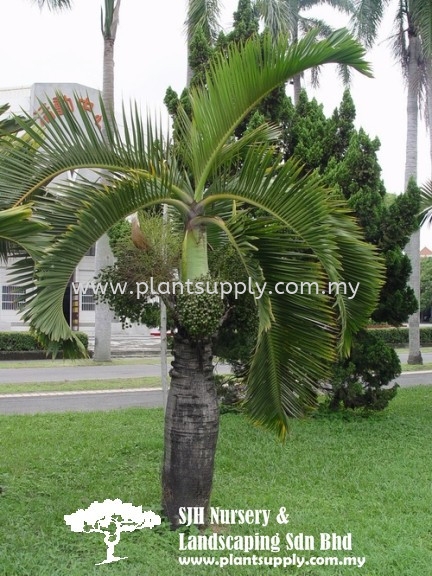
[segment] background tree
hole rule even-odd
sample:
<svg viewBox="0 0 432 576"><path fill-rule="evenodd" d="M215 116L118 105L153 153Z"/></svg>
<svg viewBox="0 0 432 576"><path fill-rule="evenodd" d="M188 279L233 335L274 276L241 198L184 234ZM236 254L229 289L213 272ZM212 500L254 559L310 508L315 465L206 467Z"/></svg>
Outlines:
<svg viewBox="0 0 432 576"><path fill-rule="evenodd" d="M312 16L309 12L316 6L326 4L339 11L351 15L354 11L354 3L350 0L255 0L254 4L263 18L265 24L273 37L277 37L281 33L288 34L290 43L296 43L299 39L303 35L313 29L317 29L323 37L330 34L334 30L331 26L325 22ZM301 74L296 76L292 79L293 89L293 97L295 105L299 101L301 89ZM312 70L312 80L316 85L318 82L319 69ZM348 73L346 67L343 74L347 80Z"/></svg>
<svg viewBox="0 0 432 576"><path fill-rule="evenodd" d="M104 0L104 9L101 14L101 28L103 39L103 78L102 99L105 107L110 113L114 113L114 50L118 24L121 0ZM95 328L94 361L109 361L111 357L111 329L113 316L108 303L96 301L95 306ZM114 257L110 247L108 235L104 234L97 242L95 250L95 273L96 277L107 266L112 266L114 262ZM108 127L103 125L102 130L105 135Z"/></svg>
<svg viewBox="0 0 432 576"><path fill-rule="evenodd" d="M430 64L432 53L431 45L432 11L423 0L399 0L395 20L395 28L396 32L392 40L392 48L394 56L401 66L404 79L407 89L407 131L404 186L406 190L411 177L417 180L417 151L419 107L426 102L425 95L429 90L427 85L431 83ZM358 4L353 20L355 28L362 39L370 46L376 41L378 30L389 0L361 0ZM406 247L406 251L410 258L412 269L410 282L419 303L420 295L420 231L418 227L413 233ZM409 318L409 349L408 364L422 364L422 358L420 348L420 313L418 304L416 311Z"/></svg>
<svg viewBox="0 0 432 576"><path fill-rule="evenodd" d="M411 271L410 261L404 253L404 248L411 234L418 226L417 214L420 206L420 192L417 186L411 181L406 192L395 197L388 203L377 155L380 144L377 138L372 139L361 129L355 129L355 106L347 90L340 105L329 119L325 117L322 107L315 100L309 101L305 92L301 94L299 102L285 127L286 141L282 144L289 154L298 157L304 166L305 171L319 171L329 186L336 187L352 208L368 242L375 245L385 260L385 282L381 289L378 305L370 318L375 322L400 326L418 306L413 291L408 284ZM383 408L394 395L395 391L384 389L400 372L400 363L395 353L370 335L358 334L352 356L337 363L330 390L332 406ZM378 371L382 380L368 378L368 373L376 371L377 361L383 367Z"/></svg>
<svg viewBox="0 0 432 576"><path fill-rule="evenodd" d="M46 6L50 9L56 10L54 9L70 8L72 4L71 0L32 0L38 3L42 9L45 5Z"/></svg>
<svg viewBox="0 0 432 576"><path fill-rule="evenodd" d="M194 45L199 43L210 46L215 43L219 30L219 25L218 21L220 14L220 5L219 0L188 0L188 9L187 18L185 24L187 39L187 56L188 62L187 71L186 86L190 85L197 65L193 63L194 53L193 55Z"/></svg>
<svg viewBox="0 0 432 576"><path fill-rule="evenodd" d="M178 137L182 143L182 157L149 121L144 129L138 112L120 128L104 109L104 121L112 126L104 139L96 125L89 121L84 130L64 103L56 120L47 124L42 135L34 120L25 129L40 147L29 159L28 150L11 147L0 159L0 192L12 202L34 200L38 214L52 225L51 246L24 277L35 282L34 297L28 302L25 317L42 340L65 344L65 352L83 349L63 317L62 300L72 271L90 246L117 222L138 210L167 203L181 222L181 253L180 278L184 283L208 276L208 251L210 246L233 245L253 282L268 282L269 292L256 301L259 321L257 345L248 370L246 407L254 420L284 437L290 416L301 414L307 401L313 401L316 383L325 377L338 345L341 352L348 352L354 334L366 321L375 306L381 270L374 248L362 241L360 231L347 213L344 201L324 189L317 175L305 176L295 161L282 162L270 146L278 134L274 127L265 124L239 138L233 138L234 130L267 94L306 68L332 62L346 64L368 74L361 46L343 30L318 43L312 33L291 48L283 41L252 39L241 49L230 47L227 58L221 57L207 77L205 87L195 89L191 101L191 118L179 109ZM212 364L212 333L224 317L218 294L212 300L206 292L202 300L191 295L190 303L167 297L178 325L173 347L174 358L165 421L165 446L162 479L163 508L173 526L177 526L179 506L209 506L219 419ZM329 281L361 282L354 302L341 294L282 297L272 289L277 281L290 281L294 276L298 282L316 280L321 288ZM103 171L104 182L95 183L80 179L46 190L54 176L84 166ZM197 335L196 317L202 325Z"/></svg>
<svg viewBox="0 0 432 576"><path fill-rule="evenodd" d="M151 511L143 511L141 506L135 506L130 503L124 503L119 499L111 500L107 499L102 502L95 501L86 509L81 509L69 515L64 516L65 523L70 526L72 532L99 533L104 534L104 541L107 547L107 559L95 565L115 562L127 558L114 556L114 552L115 546L119 543L122 532L132 532L139 529L148 528L152 529L155 525L160 525L161 521L160 516Z"/></svg>
<svg viewBox="0 0 432 576"><path fill-rule="evenodd" d="M431 316L432 304L432 258L426 257L421 259L421 294L420 305L422 320L425 321L430 321Z"/></svg>
<svg viewBox="0 0 432 576"><path fill-rule="evenodd" d="M138 213L140 229L146 231L144 236L134 228L130 222L126 220L118 223L108 233L112 250L116 260L113 266L106 267L101 273L98 280L103 283L115 285L127 283L128 287L134 287L132 291L128 290L123 294L109 290L100 298L106 302L115 313L116 317L122 322L124 328L134 323L143 324L149 327L159 326L160 318L160 305L155 300L155 295L150 293L144 294L144 286L138 299L136 286L142 283L148 283L151 277L156 287L160 282L173 281L175 272L179 268L180 254L180 238L171 228L168 223L164 223L162 215L154 212L138 212ZM171 317L168 326L173 329ZM163 243L160 238L165 238Z"/></svg>

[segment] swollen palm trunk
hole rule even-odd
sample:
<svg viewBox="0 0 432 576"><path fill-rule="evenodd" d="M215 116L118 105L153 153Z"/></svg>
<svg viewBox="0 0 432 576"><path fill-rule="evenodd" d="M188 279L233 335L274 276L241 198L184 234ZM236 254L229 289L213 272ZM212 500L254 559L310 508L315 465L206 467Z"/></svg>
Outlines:
<svg viewBox="0 0 432 576"><path fill-rule="evenodd" d="M202 507L207 511L210 499L219 423L219 410L215 383L213 375L212 350L210 340L195 343L177 334L174 341L171 381L165 417L165 447L162 484L163 493L162 497L164 511L173 527L179 526L179 507Z"/></svg>

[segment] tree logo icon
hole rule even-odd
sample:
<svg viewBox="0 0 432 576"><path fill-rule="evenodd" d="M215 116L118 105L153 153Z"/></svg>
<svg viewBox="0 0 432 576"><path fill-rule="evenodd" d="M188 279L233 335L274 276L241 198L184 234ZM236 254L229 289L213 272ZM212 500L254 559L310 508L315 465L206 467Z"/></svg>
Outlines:
<svg viewBox="0 0 432 576"><path fill-rule="evenodd" d="M97 565L114 562L127 558L114 556L114 548L119 543L122 532L132 532L139 529L150 528L161 524L161 520L160 516L151 511L143 511L141 506L134 506L130 503L124 503L119 499L112 500L108 499L103 502L94 501L86 510L80 509L69 515L64 515L65 523L70 526L72 532L83 532L88 533L95 532L104 534L104 541L107 547L107 558L103 561L96 564Z"/></svg>

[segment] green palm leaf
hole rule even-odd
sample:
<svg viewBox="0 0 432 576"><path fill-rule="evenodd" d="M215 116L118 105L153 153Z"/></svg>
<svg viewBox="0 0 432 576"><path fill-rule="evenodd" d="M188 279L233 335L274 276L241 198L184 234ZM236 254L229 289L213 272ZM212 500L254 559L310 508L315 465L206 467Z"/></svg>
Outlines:
<svg viewBox="0 0 432 576"><path fill-rule="evenodd" d="M122 131L102 107L106 135L103 139L93 117L81 109L81 124L64 104L61 114L42 131L31 117L22 122L28 140L12 142L0 159L0 197L10 205L33 201L35 216L49 223L50 246L37 260L35 270L23 265L18 274L27 287L36 284L24 316L43 339L58 343L66 339L72 347L79 346L65 320L62 307L63 295L73 270L87 249L116 222L137 210L157 204L168 204L182 219L185 231L207 228L212 241L223 236L235 247L249 276L256 282L317 281L321 289L327 281L357 280L359 264L365 279L354 302L340 294L330 297L319 292L308 300L305 296L266 294L257 302L260 326L256 352L251 366L247 404L253 418L284 435L288 416L299 414L307 398L312 397L315 383L326 376L328 363L336 355L338 337L345 350L353 332L366 321L377 297L380 269L370 248L360 242L358 230L347 214L344 205L333 199L316 176L303 176L301 166L292 161L282 163L270 146L276 134L274 127L261 126L238 141L232 136L237 125L273 88L307 67L336 61L370 73L362 58L365 51L343 30L318 43L313 33L289 49L285 41L251 40L242 48L230 48L228 61L219 61L208 76L206 88L195 89L192 94L192 120L183 115L179 132L190 176L178 166L175 149L154 122L144 125L135 109L129 119L124 112ZM96 182L80 173L72 183L63 175L87 167L104 178ZM304 350L313 347L305 361Z"/></svg>
<svg viewBox="0 0 432 576"><path fill-rule="evenodd" d="M195 197L198 201L202 196L207 183L220 164L220 155L223 148L237 126L262 99L279 85L308 68L322 65L326 63L337 63L350 65L365 74L370 74L369 66L363 61L364 49L343 29L318 42L316 40L317 31L311 32L297 44L287 47L286 39L282 38L274 44L270 37L250 39L241 50L232 46L228 52L228 59L221 55L206 77L207 90L193 89L190 96L193 120L184 124L179 130L181 140L188 143L186 158L195 181Z"/></svg>
<svg viewBox="0 0 432 576"><path fill-rule="evenodd" d="M216 41L219 30L219 26L218 22L220 15L220 5L219 0L188 0L188 16L185 25L188 38L191 39L198 28L202 29L207 39L212 43Z"/></svg>
<svg viewBox="0 0 432 576"><path fill-rule="evenodd" d="M48 229L45 224L39 221L32 220L32 209L30 205L0 210L0 258L6 260L10 250L12 243L19 246L31 255L35 257L42 254L44 246L47 244L47 238L43 233Z"/></svg>
<svg viewBox="0 0 432 576"><path fill-rule="evenodd" d="M411 4L413 18L422 40L422 46L425 53L430 59L432 56L432 2L429 0L414 0Z"/></svg>
<svg viewBox="0 0 432 576"><path fill-rule="evenodd" d="M432 208L432 181L430 180L424 184L421 188L421 212L425 220L430 220L431 216Z"/></svg>
<svg viewBox="0 0 432 576"><path fill-rule="evenodd" d="M256 147L249 150L239 174L226 183L226 193L218 193L210 186L203 201L206 206L225 201L234 201L240 206L253 206L270 215L269 223L265 225L259 220L242 220L244 228L239 234L234 228L228 238L239 252L240 242L232 240L238 235L248 239L248 257L256 264L244 263L249 276L260 278L260 283L267 282L272 292L257 301L260 317L259 337L248 375L247 407L254 420L267 425L283 436L288 426L288 417L301 414L307 400L314 398L315 385L327 376L328 369L337 352L337 341L342 354L348 353L353 335L364 324L376 306L378 291L383 275L383 266L373 248L362 241L360 231L340 201L332 198L317 177L301 176L301 168L291 160L280 167L266 147ZM315 283L316 293L277 295L274 287L277 282L304 284ZM355 299L349 288L343 289L343 282L349 282L356 287ZM329 281L335 283L341 288L328 295ZM254 276L251 272L253 265L260 272ZM221 185L215 182L214 187L218 189Z"/></svg>

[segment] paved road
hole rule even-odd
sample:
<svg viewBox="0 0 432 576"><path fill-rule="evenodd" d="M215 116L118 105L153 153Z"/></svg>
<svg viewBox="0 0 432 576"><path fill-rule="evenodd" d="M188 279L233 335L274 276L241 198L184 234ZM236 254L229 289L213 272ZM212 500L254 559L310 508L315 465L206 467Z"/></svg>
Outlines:
<svg viewBox="0 0 432 576"><path fill-rule="evenodd" d="M407 387L421 385L432 385L432 371L426 371L422 372L420 371L418 372L408 372L404 373L396 379L396 383L397 381L401 387Z"/></svg>
<svg viewBox="0 0 432 576"><path fill-rule="evenodd" d="M140 364L135 364L91 366L61 366L37 368L0 368L0 393L1 391L1 384L28 383L33 382L57 382L91 380L105 380L135 378L146 376L160 376L160 366L156 362L154 365Z"/></svg>
<svg viewBox="0 0 432 576"><path fill-rule="evenodd" d="M422 356L424 364L425 363L431 363L432 361L432 352L422 352ZM400 359L402 363L407 363L408 355L408 353L402 353L398 353Z"/></svg>
<svg viewBox="0 0 432 576"><path fill-rule="evenodd" d="M135 364L91 366L62 366L35 368L0 368L0 394L2 384L30 383L37 382L61 382L89 380L106 380L136 378L151 376L160 376L160 366L157 362L154 364ZM216 371L220 373L226 373L230 371L230 366L221 364L217 366ZM170 361L167 369L171 368Z"/></svg>

